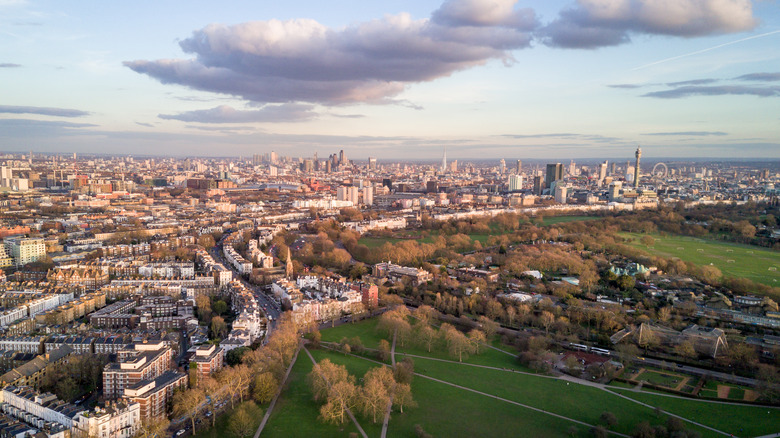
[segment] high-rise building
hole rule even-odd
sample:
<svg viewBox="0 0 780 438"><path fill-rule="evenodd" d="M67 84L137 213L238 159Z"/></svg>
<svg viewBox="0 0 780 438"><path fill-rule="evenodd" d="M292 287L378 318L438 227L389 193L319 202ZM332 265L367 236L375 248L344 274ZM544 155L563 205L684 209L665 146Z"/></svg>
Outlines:
<svg viewBox="0 0 780 438"><path fill-rule="evenodd" d="M563 184L556 184L555 189L554 195L555 199L556 202L562 204L566 204L568 188Z"/></svg>
<svg viewBox="0 0 780 438"><path fill-rule="evenodd" d="M270 160L271 164L277 164L278 158L278 156L276 152L275 151L271 151L270 156Z"/></svg>
<svg viewBox="0 0 780 438"><path fill-rule="evenodd" d="M609 202L615 202L619 199L620 195L620 191L622 187L622 182L618 181L614 181L609 185L608 198Z"/></svg>
<svg viewBox="0 0 780 438"><path fill-rule="evenodd" d="M633 183L635 188L639 188L640 166L641 152L641 148L637 146L637 149L635 153L636 161L634 172L634 179Z"/></svg>
<svg viewBox="0 0 780 438"><path fill-rule="evenodd" d="M347 160L344 150L340 150L338 160L339 160L339 164L342 165L342 166L347 164Z"/></svg>
<svg viewBox="0 0 780 438"><path fill-rule="evenodd" d="M377 169L377 159L373 157L369 157L368 162L369 166L369 170L374 171L378 170Z"/></svg>
<svg viewBox="0 0 780 438"><path fill-rule="evenodd" d="M522 162L521 160L517 160L516 165L516 172L519 176L522 172Z"/></svg>
<svg viewBox="0 0 780 438"><path fill-rule="evenodd" d="M522 190L523 179L524 178L520 175L514 174L516 175L510 175L508 179L508 190L511 192L518 191Z"/></svg>
<svg viewBox="0 0 780 438"><path fill-rule="evenodd" d="M359 188L352 186L341 186L337 188L337 200L346 201L351 201L355 206L359 205Z"/></svg>
<svg viewBox="0 0 780 438"><path fill-rule="evenodd" d="M571 160L569 165L568 174L571 176L576 176L577 174L577 170L575 162L572 160Z"/></svg>
<svg viewBox="0 0 780 438"><path fill-rule="evenodd" d="M448 169L447 168L446 148L445 147L443 154L441 168L441 173L446 173Z"/></svg>
<svg viewBox="0 0 780 438"><path fill-rule="evenodd" d="M551 163L546 166L545 188L551 188L552 183L563 179L563 168L561 163Z"/></svg>
<svg viewBox="0 0 780 438"><path fill-rule="evenodd" d="M368 205L373 205L373 187L369 185L369 186L364 187L362 190L363 204Z"/></svg>
<svg viewBox="0 0 780 438"><path fill-rule="evenodd" d="M258 166L262 164L262 155L260 154L253 154L252 163L253 166Z"/></svg>
<svg viewBox="0 0 780 438"><path fill-rule="evenodd" d="M458 169L458 161L457 159L450 162L449 167L449 171L452 173L457 173Z"/></svg>
<svg viewBox="0 0 780 438"><path fill-rule="evenodd" d="M504 159L502 158L499 163L499 170L500 174L504 174L506 170L506 163Z"/></svg>
<svg viewBox="0 0 780 438"><path fill-rule="evenodd" d="M607 175L607 170L608 162L604 160L604 163L599 164L598 177L598 181L599 185L601 185L606 177Z"/></svg>
<svg viewBox="0 0 780 438"><path fill-rule="evenodd" d="M614 161L611 165L611 169L610 174L612 176L616 175L616 164Z"/></svg>
<svg viewBox="0 0 780 438"><path fill-rule="evenodd" d="M19 266L39 261L45 258L46 254L46 248L43 238L27 238L20 236L14 236L10 237L6 237L3 242L7 251L13 259L16 266Z"/></svg>
<svg viewBox="0 0 780 438"><path fill-rule="evenodd" d="M535 175L533 181L533 193L536 195L541 195L542 192L544 187L543 186L543 181L541 176L539 175Z"/></svg>

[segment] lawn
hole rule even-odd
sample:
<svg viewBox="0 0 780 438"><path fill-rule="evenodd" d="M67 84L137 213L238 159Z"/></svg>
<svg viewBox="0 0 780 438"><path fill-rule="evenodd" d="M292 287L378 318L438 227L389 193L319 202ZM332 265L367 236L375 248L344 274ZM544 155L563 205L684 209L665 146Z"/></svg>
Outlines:
<svg viewBox="0 0 780 438"><path fill-rule="evenodd" d="M685 376L650 370L646 370L636 378L635 376L635 380L648 382L656 385L674 389L678 386L681 381L686 378Z"/></svg>
<svg viewBox="0 0 780 438"><path fill-rule="evenodd" d="M262 437L318 436L316 437L337 437L342 438L353 432L357 433L356 427L350 422L338 426L324 423L318 420L320 405L314 402L309 388L306 381L306 375L312 370L312 364L305 352L301 351L293 367L286 386L273 411L262 433Z"/></svg>
<svg viewBox="0 0 780 438"><path fill-rule="evenodd" d="M574 222L579 221L585 221L599 219L599 217L593 216L545 216L542 220L543 225L547 226L562 223Z"/></svg>
<svg viewBox="0 0 780 438"><path fill-rule="evenodd" d="M742 277L772 286L780 286L780 252L757 247L683 236L662 236L658 234L648 234L655 239L655 243L650 247L643 245L639 240L645 235L636 233L619 233L624 238L633 239L629 245L646 251L654 255L669 258L677 258L700 265L712 265L718 268L725 276Z"/></svg>
<svg viewBox="0 0 780 438"><path fill-rule="evenodd" d="M656 395L649 393L638 393L615 388L615 392L620 392L630 398L655 406L709 426L737 436L760 436L780 431L780 411L776 408L771 408L756 406L740 406Z"/></svg>

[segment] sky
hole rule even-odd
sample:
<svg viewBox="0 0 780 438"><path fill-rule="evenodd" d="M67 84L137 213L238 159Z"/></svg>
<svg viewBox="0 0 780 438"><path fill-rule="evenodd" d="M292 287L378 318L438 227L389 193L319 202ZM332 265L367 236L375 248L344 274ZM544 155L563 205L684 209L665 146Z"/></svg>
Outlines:
<svg viewBox="0 0 780 438"><path fill-rule="evenodd" d="M325 156L343 149L351 159L439 159L446 149L447 159L630 159L638 145L646 158L780 158L780 2L776 0L398 0L390 2L344 0L111 2L0 0L0 151L191 156L245 156L273 151L287 156Z"/></svg>

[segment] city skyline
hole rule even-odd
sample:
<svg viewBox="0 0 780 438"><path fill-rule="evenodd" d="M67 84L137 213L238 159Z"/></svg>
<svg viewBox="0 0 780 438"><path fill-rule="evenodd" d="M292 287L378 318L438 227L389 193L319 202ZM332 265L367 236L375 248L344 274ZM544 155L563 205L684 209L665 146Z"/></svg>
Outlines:
<svg viewBox="0 0 780 438"><path fill-rule="evenodd" d="M11 152L88 153L155 155L246 156L273 151L293 157L342 149L354 159L440 159L445 146L449 159L487 158L560 159L630 157L640 144L647 159L698 157L780 158L777 105L780 94L780 17L775 2L736 0L663 2L581 0L545 2L459 0L368 4L343 0L336 7L303 0L283 5L243 5L233 8L197 2L186 5L137 3L98 10L84 2L59 3L1 0L0 77L5 85L0 108L0 149Z"/></svg>

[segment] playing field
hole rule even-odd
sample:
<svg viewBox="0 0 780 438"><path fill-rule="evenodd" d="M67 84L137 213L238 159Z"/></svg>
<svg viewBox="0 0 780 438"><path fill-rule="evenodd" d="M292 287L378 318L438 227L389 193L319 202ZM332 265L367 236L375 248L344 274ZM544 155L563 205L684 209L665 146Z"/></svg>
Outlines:
<svg viewBox="0 0 780 438"><path fill-rule="evenodd" d="M734 277L742 277L771 286L780 286L780 252L757 247L716 241L685 236L661 236L657 234L649 234L656 242L648 248L639 240L645 235L636 233L620 233L621 236L632 240L627 244L659 256L669 258L677 258L700 265L712 265L720 269L724 275Z"/></svg>

